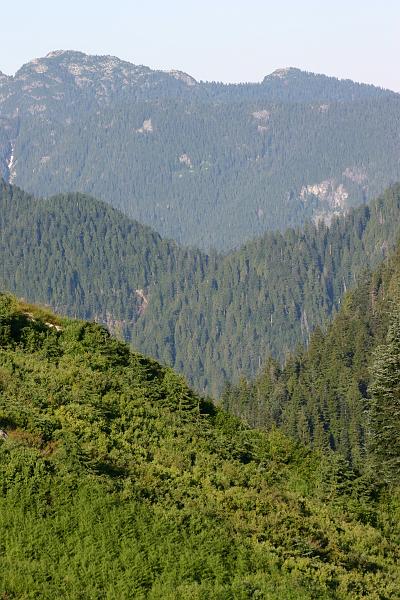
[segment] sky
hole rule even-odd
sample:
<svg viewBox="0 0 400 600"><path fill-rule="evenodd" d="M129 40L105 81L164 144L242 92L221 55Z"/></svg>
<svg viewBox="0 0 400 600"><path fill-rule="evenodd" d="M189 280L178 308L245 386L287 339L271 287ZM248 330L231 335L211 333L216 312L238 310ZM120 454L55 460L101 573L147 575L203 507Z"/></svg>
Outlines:
<svg viewBox="0 0 400 600"><path fill-rule="evenodd" d="M110 54L137 64L143 64L156 69L180 69L200 80L232 82L259 81L277 68L292 66L306 70L375 84L400 92L400 70L397 65L400 54L400 0L273 0L137 0L21 0L17 2L1 2L0 71L13 75L23 63L57 49L72 49L95 54Z"/></svg>

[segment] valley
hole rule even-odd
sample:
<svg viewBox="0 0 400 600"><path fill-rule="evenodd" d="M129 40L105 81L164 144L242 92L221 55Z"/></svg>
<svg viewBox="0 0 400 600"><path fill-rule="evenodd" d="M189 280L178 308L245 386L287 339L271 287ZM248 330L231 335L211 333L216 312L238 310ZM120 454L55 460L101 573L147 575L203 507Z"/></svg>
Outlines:
<svg viewBox="0 0 400 600"><path fill-rule="evenodd" d="M107 324L113 332L143 352L179 370L198 391L218 398L226 382L236 382L240 376L254 377L270 355L281 361L300 344L308 343L312 330L317 326L324 327L340 306L343 297L365 271L374 268L390 254L399 239L400 187L394 186L369 205L351 210L347 216L334 219L329 227L323 223L309 224L303 229L291 229L283 233L269 233L228 254L206 253L164 240L153 230L128 219L121 213L101 202L80 194L67 194L47 199L37 199L12 186L3 183L1 190L2 272L1 287L31 301L50 306L62 313Z"/></svg>

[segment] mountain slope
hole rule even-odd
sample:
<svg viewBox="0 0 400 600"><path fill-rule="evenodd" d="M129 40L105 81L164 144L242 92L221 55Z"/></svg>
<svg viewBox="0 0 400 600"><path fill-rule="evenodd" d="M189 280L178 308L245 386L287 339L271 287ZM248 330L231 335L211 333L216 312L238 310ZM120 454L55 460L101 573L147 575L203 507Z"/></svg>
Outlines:
<svg viewBox="0 0 400 600"><path fill-rule="evenodd" d="M272 103L299 103L332 102L347 102L374 99L392 98L396 96L394 92L371 85L359 83L349 80L345 80L305 71L292 67L276 69L273 73L266 75L261 83L225 84L203 83L209 94L220 99L228 99L234 97L236 101L245 100L253 98L261 98Z"/></svg>
<svg viewBox="0 0 400 600"><path fill-rule="evenodd" d="M289 230L284 234L269 234L225 256L185 249L162 239L149 229L131 221L110 207L89 197L71 194L44 200L34 199L13 186L2 185L0 197L1 257L0 289L12 291L21 297L52 306L62 312L103 322L142 351L176 368L198 389L219 396L225 381L235 381L240 375L255 376L268 352L281 359L300 343L306 343L316 325L323 325L336 310L345 291L354 284L365 269L377 265L395 245L399 236L400 186L394 187L370 206L361 208L333 222L331 227L308 225L304 231Z"/></svg>
<svg viewBox="0 0 400 600"><path fill-rule="evenodd" d="M375 267L395 245L399 236L400 186L395 186L368 207L356 209L347 216L334 221L330 227L309 225L303 230L289 230L284 234L269 234L218 260L215 269L197 286L188 286L177 294L170 306L160 305L155 297L133 331L134 343L148 353L170 364L170 356L174 357L173 365L200 389L208 390L215 396L219 395L223 381L231 381L241 375L254 377L269 352L281 360L300 343L307 343L312 330L318 325L323 326L340 305L342 297L366 269Z"/></svg>
<svg viewBox="0 0 400 600"><path fill-rule="evenodd" d="M283 229L301 224L311 218L327 220L377 195L389 184L399 179L400 97L391 91L291 69L281 70L268 76L259 84L227 85L197 82L184 73L155 71L107 56L98 57L70 51L58 51L24 65L15 76L0 80L0 171L6 179L37 195L47 195L69 191L89 192L176 241L207 248L230 249L269 229Z"/></svg>
<svg viewBox="0 0 400 600"><path fill-rule="evenodd" d="M254 381L242 380L226 388L223 397L223 405L230 411L243 417L253 426L269 428L279 426L286 433L301 441L320 449L329 448L338 451L354 464L361 466L365 464L368 447L371 443L371 416L369 411L374 378L374 366L377 356L377 349L385 344L393 313L398 310L400 297L400 247L371 274L365 274L356 288L345 296L340 310L324 335L319 329L311 337L309 346L288 357L285 366L281 367L270 359ZM389 416L394 427L399 427L399 416L394 409ZM387 460L381 458L375 469L381 473ZM397 435L393 435L390 443L395 451ZM384 413L382 400L378 412ZM399 336L399 326L396 320L396 335ZM400 468L396 477L400 482ZM398 367L394 371L398 378Z"/></svg>
<svg viewBox="0 0 400 600"><path fill-rule="evenodd" d="M9 597L35 596L46 599L75 597L216 599L233 598L343 599L369 597L397 598L398 554L396 542L396 490L374 490L374 482L356 475L332 458L299 448L282 435L249 431L238 421L198 398L175 373L130 350L97 325L66 320L0 295L0 526L2 550L1 590Z"/></svg>
<svg viewBox="0 0 400 600"><path fill-rule="evenodd" d="M200 252L178 248L174 242L164 241L151 229L129 220L109 206L92 198L77 194L62 195L46 200L38 200L24 193L20 189L3 183L0 188L1 209L0 214L2 270L0 274L2 289L9 289L17 294L57 308L61 312L102 321L125 337L129 337L133 326L145 307L147 290L151 285L162 290L174 286L178 288L184 285L185 278L190 276L194 283L201 276L209 259Z"/></svg>

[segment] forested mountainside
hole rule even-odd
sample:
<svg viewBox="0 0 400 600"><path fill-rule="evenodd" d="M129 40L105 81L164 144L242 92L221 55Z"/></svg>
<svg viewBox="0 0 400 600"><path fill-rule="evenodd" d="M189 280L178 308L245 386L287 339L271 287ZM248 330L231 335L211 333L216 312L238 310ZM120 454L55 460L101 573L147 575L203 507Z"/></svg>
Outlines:
<svg viewBox="0 0 400 600"><path fill-rule="evenodd" d="M236 381L240 375L253 378L269 353L281 360L300 343L307 342L315 326L324 324L340 305L341 298L367 268L376 266L394 247L399 235L400 186L394 186L376 201L332 221L331 226L310 224L303 230L288 230L285 234L270 233L225 256L181 248L173 242L165 241L149 229L131 221L104 203L78 194L70 194L43 200L33 198L17 188L3 183L0 196L1 257L0 287L30 300L50 305L61 312L106 323L118 335L134 343L135 347L182 372L196 389L219 396L225 381Z"/></svg>
<svg viewBox="0 0 400 600"><path fill-rule="evenodd" d="M374 470L354 471L334 454L308 451L276 431L269 434L249 429L236 419L195 395L178 375L116 341L99 325L66 319L17 301L12 296L0 295L0 520L2 564L0 585L4 598L120 598L213 600L265 598L345 600L367 598L398 598L399 558L399 489L375 476Z"/></svg>
<svg viewBox="0 0 400 600"><path fill-rule="evenodd" d="M176 243L162 240L158 234L149 228L131 220L104 203L80 194L68 194L46 199L36 199L16 187L4 183L0 185L0 236L2 268L0 272L0 287L45 304L50 304L60 312L103 322L121 336L129 338L132 327L147 307L148 289L152 286L168 302L169 298L186 286L185 279L189 277L194 283L203 276L209 260L207 256L198 251L180 249Z"/></svg>
<svg viewBox="0 0 400 600"><path fill-rule="evenodd" d="M302 230L289 230L284 234L270 233L244 246L239 250L217 260L214 273L209 273L200 286L196 284L191 292L178 293L170 306L162 305L157 295L150 300L146 311L133 330L133 342L148 353L177 368L199 389L208 391L215 396L219 395L223 381L236 380L239 374L247 376L256 374L268 353L281 360L299 344L306 343L316 325L324 326L328 318L337 310L344 294L365 270L378 264L395 245L399 237L400 185L389 190L369 206L356 209L347 216L333 221L330 227L323 225L308 225Z"/></svg>
<svg viewBox="0 0 400 600"><path fill-rule="evenodd" d="M398 395L400 364L400 245L396 252L371 274L364 276L357 287L346 295L340 310L324 335L319 328L312 334L309 346L288 357L283 368L271 358L254 381L244 379L226 387L221 404L234 414L239 414L253 426L270 429L276 426L286 433L306 444L311 444L314 448L338 450L347 460L359 467L365 463L368 445L376 446L377 440L382 454L376 467L383 476L394 477L400 483L400 409ZM379 429L371 439L371 430L376 424Z"/></svg>
<svg viewBox="0 0 400 600"><path fill-rule="evenodd" d="M186 74L176 71L167 73L124 62L114 57L98 57L76 52L58 51L24 65L14 76L0 78L0 169L6 179L37 195L46 195L69 191L90 193L120 209L129 216L154 227L161 234L186 244L226 251L269 229L283 229L301 224L311 218L328 220L377 195L389 184L400 179L400 96L390 91L291 69L279 69L258 84L228 85L198 82Z"/></svg>

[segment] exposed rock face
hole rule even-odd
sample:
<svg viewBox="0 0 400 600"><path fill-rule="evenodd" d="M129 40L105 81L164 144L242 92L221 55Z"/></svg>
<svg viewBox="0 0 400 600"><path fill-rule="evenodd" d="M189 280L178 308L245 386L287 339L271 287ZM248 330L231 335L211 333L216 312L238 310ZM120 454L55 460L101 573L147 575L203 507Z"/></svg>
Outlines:
<svg viewBox="0 0 400 600"><path fill-rule="evenodd" d="M145 291L142 289L138 289L136 290L135 291L136 295L139 299L141 303L141 304L138 310L138 316L139 316L143 315L147 308L149 303L149 299L148 294L146 295Z"/></svg>
<svg viewBox="0 0 400 600"><path fill-rule="evenodd" d="M10 143L9 156L7 163L8 179L11 184L14 180L16 175L15 164L15 151L12 143Z"/></svg>
<svg viewBox="0 0 400 600"><path fill-rule="evenodd" d="M252 114L253 118L259 123L257 126L257 130L259 133L263 133L267 132L269 128L268 126L268 122L270 118L271 114L271 111L266 109L261 109L263 110L254 111Z"/></svg>
<svg viewBox="0 0 400 600"><path fill-rule="evenodd" d="M257 120L263 122L267 122L269 119L271 115L271 111L266 109L261 109L263 110L256 111L252 113L252 116Z"/></svg>
<svg viewBox="0 0 400 600"><path fill-rule="evenodd" d="M323 104L319 104L314 107L313 108L317 110L317 111L321 113L325 113L329 111L330 105L327 103L321 103Z"/></svg>
<svg viewBox="0 0 400 600"><path fill-rule="evenodd" d="M184 153L179 156L179 161L180 163L185 165L190 168L192 168L192 161L189 155L185 153Z"/></svg>
<svg viewBox="0 0 400 600"><path fill-rule="evenodd" d="M349 192L342 183L338 183L332 179L328 179L316 184L303 186L300 192L300 198L305 204L313 199L318 201L318 205L313 218L315 222L324 221L328 226L334 217L347 213L348 205Z"/></svg>
<svg viewBox="0 0 400 600"><path fill-rule="evenodd" d="M142 127L138 129L137 130L138 133L152 133L154 130L151 118L149 119L144 120Z"/></svg>
<svg viewBox="0 0 400 600"><path fill-rule="evenodd" d="M268 74L267 78L284 79L290 74L292 74L301 73L300 69L297 69L293 67L286 67L284 68L279 68L274 71L269 75Z"/></svg>
<svg viewBox="0 0 400 600"><path fill-rule="evenodd" d="M311 197L315 197L332 209L339 209L344 210L346 207L346 202L349 196L349 194L343 184L336 184L334 180L330 179L331 180L326 180L316 184L305 186L301 189L300 196L303 202L307 202Z"/></svg>
<svg viewBox="0 0 400 600"><path fill-rule="evenodd" d="M300 192L300 199L305 203L317 198L319 205L314 214L314 220L317 221L323 220L325 223L329 224L335 216L338 216L347 212L349 208L349 192L344 183L332 179L328 179L319 183L303 186ZM364 184L363 189L367 189L368 176L365 167L353 166L355 167L348 167L342 172L342 177L354 184L361 186Z"/></svg>

